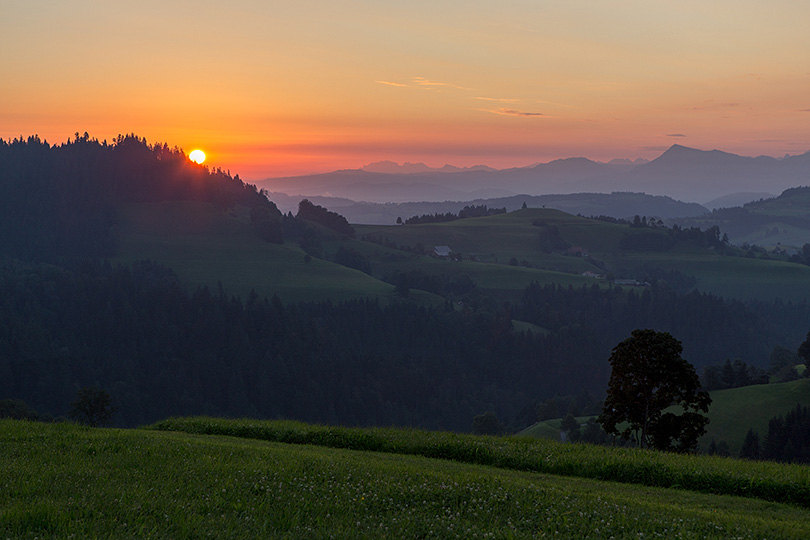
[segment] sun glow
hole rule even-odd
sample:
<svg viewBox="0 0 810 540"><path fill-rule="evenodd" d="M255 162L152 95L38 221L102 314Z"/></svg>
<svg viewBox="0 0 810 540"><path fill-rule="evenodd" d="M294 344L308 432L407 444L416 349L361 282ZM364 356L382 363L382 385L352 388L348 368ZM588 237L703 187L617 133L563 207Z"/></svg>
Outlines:
<svg viewBox="0 0 810 540"><path fill-rule="evenodd" d="M188 156L190 160L198 164L201 164L205 161L206 157L205 153L201 150L197 149L191 152Z"/></svg>

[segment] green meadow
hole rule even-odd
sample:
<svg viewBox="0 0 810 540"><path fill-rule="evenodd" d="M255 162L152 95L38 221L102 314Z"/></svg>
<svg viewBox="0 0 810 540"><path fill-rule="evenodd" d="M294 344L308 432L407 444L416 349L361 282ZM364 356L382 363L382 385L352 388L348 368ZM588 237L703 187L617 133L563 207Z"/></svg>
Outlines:
<svg viewBox="0 0 810 540"><path fill-rule="evenodd" d="M0 475L0 537L11 538L439 538L691 538L807 538L810 534L810 516L806 508L810 478L809 468L771 464L748 464L726 459L682 456L531 441L398 430L369 430L320 427L294 423L194 419L171 421L146 430L93 429L70 424L48 424L0 420L0 448L4 457ZM683 478L700 477L703 486L749 486L738 496L706 493L673 480L663 488L644 485L654 474L671 475L673 470ZM626 475L621 483L604 479L576 477L576 471L596 466ZM558 464L558 471L539 471L523 466L530 462ZM397 449L408 445L421 447L420 452L402 453ZM168 430L214 431L209 434ZM755 487L769 487L757 495Z"/></svg>

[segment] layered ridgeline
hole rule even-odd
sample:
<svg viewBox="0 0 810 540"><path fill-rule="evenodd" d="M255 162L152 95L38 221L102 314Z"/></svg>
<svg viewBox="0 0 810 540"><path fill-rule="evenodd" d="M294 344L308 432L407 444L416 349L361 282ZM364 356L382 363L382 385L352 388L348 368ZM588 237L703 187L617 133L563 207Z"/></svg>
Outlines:
<svg viewBox="0 0 810 540"><path fill-rule="evenodd" d="M699 368L731 358L762 366L776 345L795 350L807 332L809 267L787 261L739 257L717 231L675 230L645 219L636 224L591 220L540 207L438 224L354 228L335 213L314 204L300 206L297 214L281 216L260 192L225 173L190 164L181 151L125 136L108 145L80 136L66 145L51 146L34 138L2 144L3 243L0 343L0 398L22 399L42 415L64 416L79 387L94 386L108 390L117 409L116 424L135 425L178 414L284 417L328 423L404 425L469 431L474 417L490 410L514 431L536 422L538 404L556 395L581 394L593 401L604 396L610 350L636 327L669 331L684 343L684 357ZM449 246L451 257L439 258L434 246Z"/></svg>
<svg viewBox="0 0 810 540"><path fill-rule="evenodd" d="M343 215L353 223L376 225L394 225L398 220L405 221L414 216L454 213L458 214L466 207L486 206L492 209L502 208L509 212L520 209L525 205L535 208L552 208L576 215L591 216L607 216L619 219L631 219L636 215L643 215L666 219L700 216L709 213L708 209L698 204L681 202L666 196L655 196L637 192L613 192L609 193L576 193L545 195L516 195L498 198L446 200L439 202L358 202L345 198L321 196L306 196L308 200L336 211ZM269 196L283 212L294 211L304 196L271 191ZM267 189L275 189L272 183L266 182Z"/></svg>

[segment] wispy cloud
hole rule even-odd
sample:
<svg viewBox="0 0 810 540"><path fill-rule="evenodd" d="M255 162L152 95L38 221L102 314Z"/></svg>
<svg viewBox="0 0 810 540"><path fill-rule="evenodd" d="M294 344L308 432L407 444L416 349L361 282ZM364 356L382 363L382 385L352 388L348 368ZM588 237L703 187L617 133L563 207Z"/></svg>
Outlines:
<svg viewBox="0 0 810 540"><path fill-rule="evenodd" d="M420 88L427 90L431 90L437 88L445 88L461 90L471 90L471 89L450 83L430 80L423 77L413 77L410 84L406 83L396 82L384 80L376 80L375 83L384 85L397 87Z"/></svg>
<svg viewBox="0 0 810 540"><path fill-rule="evenodd" d="M505 103L515 103L519 101L520 100L515 99L503 98L496 98L486 97L478 96L480 97L475 97L472 99L487 101Z"/></svg>
<svg viewBox="0 0 810 540"><path fill-rule="evenodd" d="M408 87L408 85L406 84L388 81L378 80L374 83L385 85L397 87Z"/></svg>
<svg viewBox="0 0 810 540"><path fill-rule="evenodd" d="M486 112L501 115L515 116L522 117L537 117L546 116L542 113L536 112L531 112L521 111L513 109L503 108L493 110L489 109L480 109Z"/></svg>
<svg viewBox="0 0 810 540"><path fill-rule="evenodd" d="M414 84L418 85L418 86L430 88L431 87L444 87L457 89L462 90L469 90L469 88L464 87L449 83L434 81L421 77L414 77L413 80Z"/></svg>
<svg viewBox="0 0 810 540"><path fill-rule="evenodd" d="M810 112L810 108L808 109L801 109L797 112Z"/></svg>
<svg viewBox="0 0 810 540"><path fill-rule="evenodd" d="M665 134L666 137L677 137L679 138L686 137L686 135L679 133L676 133L672 134Z"/></svg>
<svg viewBox="0 0 810 540"><path fill-rule="evenodd" d="M691 110L697 111L702 110L714 110L721 109L736 108L740 107L740 103L733 102L721 103L717 102L713 100L708 100L704 102L704 105L700 105L691 107Z"/></svg>

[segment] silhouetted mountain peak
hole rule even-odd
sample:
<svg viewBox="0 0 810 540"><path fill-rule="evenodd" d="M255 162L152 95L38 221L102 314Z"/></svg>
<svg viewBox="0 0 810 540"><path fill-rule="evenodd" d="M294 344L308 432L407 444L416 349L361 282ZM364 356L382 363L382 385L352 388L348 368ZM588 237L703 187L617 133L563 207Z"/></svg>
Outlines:
<svg viewBox="0 0 810 540"><path fill-rule="evenodd" d="M701 169L739 165L754 159L718 150L701 150L677 144L674 144L660 156L639 169L653 170L670 169Z"/></svg>

